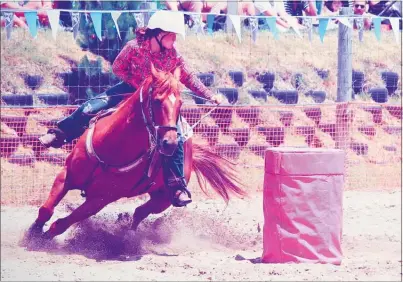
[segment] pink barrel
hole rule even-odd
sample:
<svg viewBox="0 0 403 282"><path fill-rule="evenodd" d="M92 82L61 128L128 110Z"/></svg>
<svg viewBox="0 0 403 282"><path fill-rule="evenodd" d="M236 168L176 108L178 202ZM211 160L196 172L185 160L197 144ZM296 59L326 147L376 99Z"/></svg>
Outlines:
<svg viewBox="0 0 403 282"><path fill-rule="evenodd" d="M269 263L329 263L339 265L342 260L341 240L342 236L342 195L344 180L344 163L345 155L342 150L280 147L268 149L265 154L264 203L264 218L263 249L262 262Z"/></svg>

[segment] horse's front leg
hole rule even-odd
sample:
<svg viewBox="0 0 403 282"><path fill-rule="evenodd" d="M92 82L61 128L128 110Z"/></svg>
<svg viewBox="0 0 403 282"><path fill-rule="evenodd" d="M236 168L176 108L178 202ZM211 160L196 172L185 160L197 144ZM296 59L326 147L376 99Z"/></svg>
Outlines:
<svg viewBox="0 0 403 282"><path fill-rule="evenodd" d="M50 227L48 231L44 233L44 238L51 239L58 235L59 235L66 231L70 226L91 216L96 214L112 201L111 199L106 199L102 197L97 198L87 198L87 200L70 214L69 216L56 220Z"/></svg>
<svg viewBox="0 0 403 282"><path fill-rule="evenodd" d="M151 214L157 214L163 212L171 206L171 203L168 192L161 188L151 193L150 194L150 199L144 204L136 208L133 217L132 225L131 226L131 230L136 230L141 222Z"/></svg>
<svg viewBox="0 0 403 282"><path fill-rule="evenodd" d="M43 231L43 228L46 222L49 221L53 214L55 208L64 197L69 190L69 188L66 182L67 170L65 166L62 171L56 177L47 200L40 208L38 214L37 218L30 228L28 232L29 239L30 238L41 235Z"/></svg>

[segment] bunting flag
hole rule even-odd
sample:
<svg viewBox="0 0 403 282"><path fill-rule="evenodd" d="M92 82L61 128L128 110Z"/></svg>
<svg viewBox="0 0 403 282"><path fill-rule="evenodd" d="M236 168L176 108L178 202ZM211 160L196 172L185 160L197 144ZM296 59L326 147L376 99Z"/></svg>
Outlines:
<svg viewBox="0 0 403 282"><path fill-rule="evenodd" d="M207 26L208 32L211 36L213 33L213 27L215 16L215 15L210 14L208 15L207 16Z"/></svg>
<svg viewBox="0 0 403 282"><path fill-rule="evenodd" d="M324 42L324 38L327 28L329 21L329 19L327 18L320 18L319 21L319 33L320 39L322 43Z"/></svg>
<svg viewBox="0 0 403 282"><path fill-rule="evenodd" d="M78 35L80 19L80 14L77 12L70 12L71 16L73 32L73 38L76 39L77 35Z"/></svg>
<svg viewBox="0 0 403 282"><path fill-rule="evenodd" d="M258 19L253 17L250 17L249 20L250 28L252 36L252 39L255 44L257 40L258 26Z"/></svg>
<svg viewBox="0 0 403 282"><path fill-rule="evenodd" d="M201 15L191 14L190 17L192 19L193 23L193 28L197 36L200 33L204 35L204 29L203 24L202 17ZM199 39L200 41L200 38Z"/></svg>
<svg viewBox="0 0 403 282"><path fill-rule="evenodd" d="M91 18L94 26L95 32L99 40L102 41L102 13L100 12L90 12Z"/></svg>
<svg viewBox="0 0 403 282"><path fill-rule="evenodd" d="M50 25L52 31L52 35L55 40L56 40L57 34L59 28L60 10L47 10L47 13Z"/></svg>
<svg viewBox="0 0 403 282"><path fill-rule="evenodd" d="M377 40L380 41L381 39L381 25L382 19L379 17L375 17L372 19L374 26L374 30Z"/></svg>
<svg viewBox="0 0 403 282"><path fill-rule="evenodd" d="M383 20L389 20L395 39L398 45L401 41L400 22L402 18L390 17L376 17L365 18L357 16L349 17L342 17L335 16L331 17L300 17L305 27L310 41L312 41L313 33L313 21L317 19L319 24L318 31L322 44L326 33L330 29L339 27L343 25L348 28L357 29L359 34L359 39L362 43L365 29L365 21L369 19L372 21L376 38L379 42L383 31L381 25ZM127 11L108 11L97 11L70 11L74 39L76 39L79 32L80 20L85 19L93 24L95 32L100 41L102 39L102 13L106 12L110 13L118 35L120 39L122 39L118 21L119 17ZM226 23L226 31L229 32L235 31L239 41L242 42L242 18L249 18L249 27L246 27L250 30L253 42L256 43L259 29L258 18L251 16L242 16L232 13L228 13ZM192 30L196 35L205 33L206 24L208 32L211 36L213 33L215 14L207 14L207 24L203 23L201 14L191 13L189 16L193 22ZM24 12L29 31L33 38L37 38L38 28L38 19L37 12L29 10ZM60 10L46 10L48 16L53 38L56 39L60 27ZM133 14L138 27L145 27L147 23L145 17L153 14L155 10L147 10L129 11L128 12ZM5 25L6 37L8 41L11 37L15 16L13 11L2 12ZM282 31L281 27L277 26L277 17L262 17L266 22L276 41ZM298 22L291 21L290 25L297 35L302 38ZM90 22L87 17L91 17Z"/></svg>
<svg viewBox="0 0 403 282"><path fill-rule="evenodd" d="M276 22L276 18L274 17L268 17L267 19L266 17L266 21L269 27L271 32L272 32L275 39L277 40L278 38L278 31Z"/></svg>
<svg viewBox="0 0 403 282"><path fill-rule="evenodd" d="M14 21L14 13L12 12L3 12L3 14L5 21L6 36L7 40L10 40L11 36L11 33Z"/></svg>
<svg viewBox="0 0 403 282"><path fill-rule="evenodd" d="M35 11L32 11L28 12L24 12L25 17L29 28L29 30L33 38L36 38L37 34L37 12Z"/></svg>
<svg viewBox="0 0 403 282"><path fill-rule="evenodd" d="M240 16L236 15L228 15L234 29L237 35L239 42L241 42L241 20Z"/></svg>
<svg viewBox="0 0 403 282"><path fill-rule="evenodd" d="M117 33L120 39L121 39L120 30L119 31L118 21L119 16L120 18L121 12L119 11L112 11L111 14L111 16L114 22Z"/></svg>
<svg viewBox="0 0 403 282"><path fill-rule="evenodd" d="M395 37L396 43L401 44L401 38L399 38L399 23L401 19L397 18L389 18L389 20L391 24L393 32Z"/></svg>
<svg viewBox="0 0 403 282"><path fill-rule="evenodd" d="M144 15L141 13L134 13L135 20L137 25L137 27L141 28L145 27L144 19Z"/></svg>
<svg viewBox="0 0 403 282"><path fill-rule="evenodd" d="M313 35L313 25L312 18L306 18L302 21L304 22L304 26L308 27L307 28L308 35L309 41L312 41Z"/></svg>

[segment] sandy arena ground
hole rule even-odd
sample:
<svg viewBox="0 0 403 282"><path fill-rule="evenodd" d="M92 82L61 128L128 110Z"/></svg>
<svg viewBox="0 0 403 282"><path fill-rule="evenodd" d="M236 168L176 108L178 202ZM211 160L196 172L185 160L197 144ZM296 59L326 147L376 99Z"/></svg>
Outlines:
<svg viewBox="0 0 403 282"><path fill-rule="evenodd" d="M3 206L1 210L1 281L20 281L75 280L107 281L111 280L142 281L190 280L194 281L291 280L388 281L402 281L401 226L401 195L399 189L393 191L345 191L344 196L344 220L343 243L344 259L341 266L310 264L263 264L258 262L262 251L262 234L260 230L263 226L262 199L261 193L252 194L249 200L233 200L227 208L222 201L213 199L205 200L200 199L186 209L169 209L166 213L147 219L136 234L127 231L132 213L141 200L111 204L96 216L70 229L66 234L59 236L47 250L28 250L19 243L25 231L36 215L36 208L30 207L19 208ZM55 215L61 216L68 211L67 206L59 206ZM118 222L118 214L127 212L131 215Z"/></svg>

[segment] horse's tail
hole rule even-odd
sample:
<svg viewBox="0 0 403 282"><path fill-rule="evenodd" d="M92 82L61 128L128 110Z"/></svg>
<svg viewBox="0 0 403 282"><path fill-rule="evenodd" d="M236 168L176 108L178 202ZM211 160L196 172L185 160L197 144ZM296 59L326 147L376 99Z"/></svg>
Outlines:
<svg viewBox="0 0 403 282"><path fill-rule="evenodd" d="M239 197L246 196L247 193L241 188L243 185L237 175L234 163L205 148L200 145L193 143L193 170L197 177L200 186L203 192L207 195L206 188L206 181L210 184L215 191L223 198L227 204L230 198L229 192L234 194Z"/></svg>

